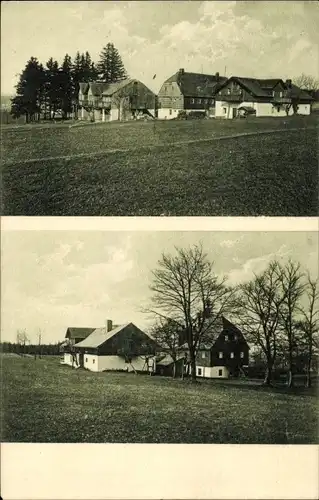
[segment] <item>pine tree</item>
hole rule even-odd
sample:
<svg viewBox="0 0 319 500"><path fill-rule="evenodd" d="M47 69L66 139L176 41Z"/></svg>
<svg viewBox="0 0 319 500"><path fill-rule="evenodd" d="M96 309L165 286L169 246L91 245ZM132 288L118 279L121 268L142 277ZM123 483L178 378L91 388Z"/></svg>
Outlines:
<svg viewBox="0 0 319 500"><path fill-rule="evenodd" d="M62 116L64 119L67 118L68 113L71 113L73 108L73 104L74 86L72 78L72 61L70 55L66 54L63 61L61 69L60 87L61 95L61 102Z"/></svg>
<svg viewBox="0 0 319 500"><path fill-rule="evenodd" d="M58 62L51 57L46 64L46 100L47 106L49 110L49 114L50 118L54 119L56 113L61 107L61 71L60 73Z"/></svg>
<svg viewBox="0 0 319 500"><path fill-rule="evenodd" d="M43 91L43 68L38 62L37 58L31 57L20 76L19 82L16 86L16 96L11 101L12 104L11 109L11 114L16 118L25 115L27 124L28 123L35 120L36 117L39 121L40 113L40 108Z"/></svg>
<svg viewBox="0 0 319 500"><path fill-rule="evenodd" d="M113 43L108 43L103 49L101 53L99 62L97 66L99 77L102 80L106 82L111 83L117 82L128 78L128 76L123 63L120 55L117 49L115 48Z"/></svg>

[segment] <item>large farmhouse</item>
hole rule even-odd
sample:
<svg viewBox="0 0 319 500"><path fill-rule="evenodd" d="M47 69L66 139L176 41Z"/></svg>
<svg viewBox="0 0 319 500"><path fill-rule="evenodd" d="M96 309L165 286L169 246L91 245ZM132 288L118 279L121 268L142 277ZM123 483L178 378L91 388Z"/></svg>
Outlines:
<svg viewBox="0 0 319 500"><path fill-rule="evenodd" d="M137 118L141 115L155 116L156 98L154 93L140 81L133 79L127 79L116 83L95 82L87 83L80 83L79 98L79 119L95 121L122 121Z"/></svg>
<svg viewBox="0 0 319 500"><path fill-rule="evenodd" d="M232 323L224 317L220 317L215 323L206 339L200 344L196 354L196 376L206 378L222 378L237 377L244 372L244 368L248 366L249 362L249 347L243 333ZM185 335L182 331L180 338L180 346L176 366L176 372L179 376L182 371L190 373L188 345L185 341ZM168 353L157 360L156 367L157 373L164 375L173 375L173 361Z"/></svg>
<svg viewBox="0 0 319 500"><path fill-rule="evenodd" d="M156 344L149 336L132 323L125 324L119 326L113 325L111 320L108 320L105 327L93 329L77 329L82 331L84 338L76 343L67 343L64 348L64 363L77 368L85 368L89 370L98 372L103 371L114 370L155 372L155 356ZM66 335L67 340L69 334L70 328L68 328Z"/></svg>
<svg viewBox="0 0 319 500"><path fill-rule="evenodd" d="M228 78L220 76L218 72L214 75L187 72L182 68L165 81L161 87L158 96L158 119L171 119L176 118L181 111L188 113L192 111L202 112L208 115L213 109L215 104L214 97L220 85L225 82Z"/></svg>
<svg viewBox="0 0 319 500"><path fill-rule="evenodd" d="M313 100L310 94L296 86L289 79L285 82L281 79L259 79L233 76L225 82L221 84L216 95L215 117L229 119L235 118L242 113L251 113L256 115L256 117L265 116L283 116L290 115L296 112L303 115L309 115L311 111L311 104Z"/></svg>

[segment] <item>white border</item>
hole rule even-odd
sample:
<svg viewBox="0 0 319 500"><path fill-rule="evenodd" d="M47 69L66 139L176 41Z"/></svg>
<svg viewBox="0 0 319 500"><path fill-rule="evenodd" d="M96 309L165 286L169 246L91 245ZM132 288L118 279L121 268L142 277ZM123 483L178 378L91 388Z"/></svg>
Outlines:
<svg viewBox="0 0 319 500"><path fill-rule="evenodd" d="M81 444L2 444L1 477L2 489L1 494L4 500L53 500L76 499L82 500L127 499L137 500L168 499L234 500L245 499L305 499L310 500L318 498L318 446L220 445L124 445L113 444L105 445Z"/></svg>
<svg viewBox="0 0 319 500"><path fill-rule="evenodd" d="M319 218L315 217L202 217L1 217L1 230L53 230L118 231L319 231Z"/></svg>

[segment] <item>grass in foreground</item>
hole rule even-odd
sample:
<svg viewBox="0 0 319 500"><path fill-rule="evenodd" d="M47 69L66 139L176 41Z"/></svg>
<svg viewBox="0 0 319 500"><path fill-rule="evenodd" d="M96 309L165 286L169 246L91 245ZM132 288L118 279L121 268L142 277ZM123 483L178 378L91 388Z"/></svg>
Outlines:
<svg viewBox="0 0 319 500"><path fill-rule="evenodd" d="M83 370L73 370L69 367L60 366L57 359L39 359L10 357L2 356L3 395L2 441L33 442L97 442L174 443L255 443L282 444L317 443L316 397L307 393L298 394L276 392L252 385L235 386L226 382L216 381L203 382L193 386L184 381L149 376L113 373L93 373Z"/></svg>
<svg viewBox="0 0 319 500"><path fill-rule="evenodd" d="M136 149L130 152L120 151L92 157L63 159L3 166L3 215L14 215L117 216L121 215L228 216L236 215L301 216L317 216L318 166L315 130L290 131L284 133L243 137L186 145L168 145L164 147Z"/></svg>

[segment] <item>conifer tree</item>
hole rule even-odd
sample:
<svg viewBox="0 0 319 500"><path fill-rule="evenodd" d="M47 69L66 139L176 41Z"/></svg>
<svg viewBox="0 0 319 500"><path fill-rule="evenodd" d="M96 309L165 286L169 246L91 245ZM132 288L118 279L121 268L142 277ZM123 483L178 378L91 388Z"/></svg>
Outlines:
<svg viewBox="0 0 319 500"><path fill-rule="evenodd" d="M59 67L58 62L51 57L46 64L46 101L48 106L50 118L54 119L56 113L61 107L61 73Z"/></svg>
<svg viewBox="0 0 319 500"><path fill-rule="evenodd" d="M74 87L72 77L72 61L70 55L66 54L63 61L61 69L60 89L61 93L61 102L62 116L65 120L69 112L70 114L73 108L73 103Z"/></svg>
<svg viewBox="0 0 319 500"><path fill-rule="evenodd" d="M97 67L98 73L100 79L106 82L111 83L117 82L128 78L128 75L126 71L120 55L117 49L115 48L113 43L108 43L102 50L99 61Z"/></svg>
<svg viewBox="0 0 319 500"><path fill-rule="evenodd" d="M31 57L21 74L17 85L16 86L16 96L11 101L12 104L11 109L11 114L16 118L25 115L27 124L28 123L40 118L40 107L42 98L43 90L44 73L43 68L35 57Z"/></svg>

